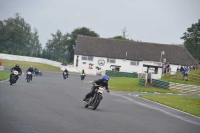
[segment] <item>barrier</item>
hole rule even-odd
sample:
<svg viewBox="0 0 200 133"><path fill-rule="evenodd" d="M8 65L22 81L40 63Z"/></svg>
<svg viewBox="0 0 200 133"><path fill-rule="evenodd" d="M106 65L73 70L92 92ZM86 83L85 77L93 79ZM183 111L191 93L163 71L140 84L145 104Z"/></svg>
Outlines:
<svg viewBox="0 0 200 133"><path fill-rule="evenodd" d="M133 73L123 72L114 71L106 70L106 75L110 76L119 77L125 77L138 78L138 74L134 72Z"/></svg>

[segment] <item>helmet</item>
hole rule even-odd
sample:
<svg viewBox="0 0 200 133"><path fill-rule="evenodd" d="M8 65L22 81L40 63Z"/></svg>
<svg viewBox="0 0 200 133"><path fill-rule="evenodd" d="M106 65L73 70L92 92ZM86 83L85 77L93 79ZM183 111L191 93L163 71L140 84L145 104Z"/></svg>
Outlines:
<svg viewBox="0 0 200 133"><path fill-rule="evenodd" d="M17 65L16 63L15 67L19 67L18 63Z"/></svg>
<svg viewBox="0 0 200 133"><path fill-rule="evenodd" d="M106 75L105 74L102 78L103 83L105 81L109 81L109 77Z"/></svg>
<svg viewBox="0 0 200 133"><path fill-rule="evenodd" d="M30 67L31 68L33 68L32 64Z"/></svg>

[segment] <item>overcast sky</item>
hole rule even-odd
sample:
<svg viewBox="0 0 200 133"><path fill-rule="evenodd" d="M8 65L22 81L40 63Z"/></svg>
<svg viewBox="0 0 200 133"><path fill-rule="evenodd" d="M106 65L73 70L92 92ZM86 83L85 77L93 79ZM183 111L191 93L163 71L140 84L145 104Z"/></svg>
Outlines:
<svg viewBox="0 0 200 133"><path fill-rule="evenodd" d="M51 33L55 33L59 29L63 34L70 33L75 29L79 27L85 27L89 28L99 34L103 38L107 38L112 37L118 35L122 35L122 30L125 26L127 30L127 38L136 40L140 40L144 42L150 42L168 44L181 44L184 42L180 38L186 30L193 23L197 23L200 18L200 0L0 0L0 20L4 20L14 16L15 13L19 13L25 20L25 21L31 25L32 29L34 28L38 29L40 42L44 48L48 39L52 39Z"/></svg>

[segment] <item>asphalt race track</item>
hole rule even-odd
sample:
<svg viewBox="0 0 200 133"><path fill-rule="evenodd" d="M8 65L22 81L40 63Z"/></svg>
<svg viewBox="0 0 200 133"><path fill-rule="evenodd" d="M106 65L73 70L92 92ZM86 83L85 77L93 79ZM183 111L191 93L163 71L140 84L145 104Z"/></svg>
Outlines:
<svg viewBox="0 0 200 133"><path fill-rule="evenodd" d="M87 92L89 92L91 87L87 82L100 78L96 76L85 76L85 82L80 79L80 75L71 73L65 81L62 77L62 73L50 72L43 72L43 76L33 77L33 81L27 83L23 75L19 77L18 83L11 86L8 81L0 82L0 133L200 133L200 119L182 112L157 104L153 102L135 97L127 92L119 92L111 90L111 94L104 93L103 96L104 97L97 109L93 110L89 108L85 108L82 100Z"/></svg>

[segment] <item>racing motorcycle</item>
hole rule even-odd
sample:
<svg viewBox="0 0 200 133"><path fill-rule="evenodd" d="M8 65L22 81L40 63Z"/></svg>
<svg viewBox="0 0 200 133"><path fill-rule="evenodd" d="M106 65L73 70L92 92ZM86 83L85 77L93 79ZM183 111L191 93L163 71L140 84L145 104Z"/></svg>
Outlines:
<svg viewBox="0 0 200 133"><path fill-rule="evenodd" d="M68 73L64 72L63 75L64 80L65 79L68 78Z"/></svg>
<svg viewBox="0 0 200 133"><path fill-rule="evenodd" d="M32 80L32 73L28 71L27 74L27 82L30 82L28 81Z"/></svg>
<svg viewBox="0 0 200 133"><path fill-rule="evenodd" d="M103 98L102 94L104 93L105 89L99 85L95 85L96 87L95 92L93 96L87 99L86 98L85 104L85 108L88 108L88 106L91 106L94 111L98 106Z"/></svg>
<svg viewBox="0 0 200 133"><path fill-rule="evenodd" d="M12 70L12 74L10 80L10 85L14 84L15 83L16 83L17 76L21 74L17 73L19 72L15 70Z"/></svg>
<svg viewBox="0 0 200 133"><path fill-rule="evenodd" d="M42 76L43 75L41 71L37 70L36 69L34 76L38 76L36 75Z"/></svg>

